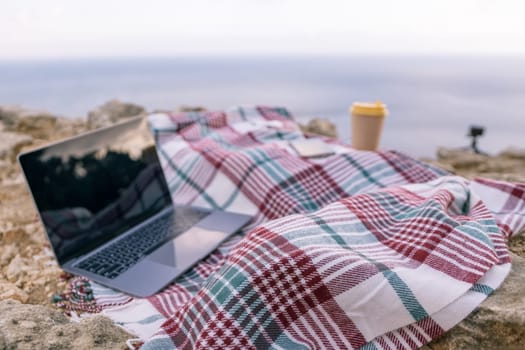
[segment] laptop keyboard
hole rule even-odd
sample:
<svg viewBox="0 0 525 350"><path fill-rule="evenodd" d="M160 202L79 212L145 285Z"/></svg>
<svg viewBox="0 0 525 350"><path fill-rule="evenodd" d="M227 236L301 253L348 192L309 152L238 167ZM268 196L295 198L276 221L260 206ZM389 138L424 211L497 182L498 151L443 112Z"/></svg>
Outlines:
<svg viewBox="0 0 525 350"><path fill-rule="evenodd" d="M156 220L102 250L79 263L76 267L105 277L111 279L115 278L127 270L165 242L166 238L175 236L187 230L208 215L210 212L198 210L194 208L187 208L181 207L160 217Z"/></svg>

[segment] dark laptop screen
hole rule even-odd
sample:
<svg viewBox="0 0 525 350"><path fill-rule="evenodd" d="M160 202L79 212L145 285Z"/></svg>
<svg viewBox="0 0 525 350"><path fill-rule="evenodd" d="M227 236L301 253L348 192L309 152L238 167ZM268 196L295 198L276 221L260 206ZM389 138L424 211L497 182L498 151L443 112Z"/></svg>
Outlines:
<svg viewBox="0 0 525 350"><path fill-rule="evenodd" d="M46 147L20 156L20 162L57 258L61 263L90 251L164 209L172 204L170 194L157 157L154 141L144 119L133 120Z"/></svg>

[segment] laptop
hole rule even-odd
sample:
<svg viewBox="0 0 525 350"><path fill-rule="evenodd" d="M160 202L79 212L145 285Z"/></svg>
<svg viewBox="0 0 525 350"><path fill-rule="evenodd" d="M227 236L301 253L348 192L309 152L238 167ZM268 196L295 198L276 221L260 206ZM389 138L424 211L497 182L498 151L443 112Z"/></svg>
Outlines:
<svg viewBox="0 0 525 350"><path fill-rule="evenodd" d="M208 255L230 236L244 226L252 218L246 215L222 211L212 211L197 207L175 205L159 160L153 136L148 126L146 118L135 118L125 122L91 132L18 155L18 159L58 263L62 269L76 275L84 276L101 284L138 297L145 297L157 292Z"/></svg>

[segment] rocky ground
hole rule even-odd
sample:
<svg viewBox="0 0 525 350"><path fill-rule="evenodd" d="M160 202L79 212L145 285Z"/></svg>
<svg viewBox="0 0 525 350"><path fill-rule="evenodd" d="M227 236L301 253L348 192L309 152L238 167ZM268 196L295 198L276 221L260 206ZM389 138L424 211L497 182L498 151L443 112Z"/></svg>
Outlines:
<svg viewBox="0 0 525 350"><path fill-rule="evenodd" d="M125 342L130 336L102 316L85 319L79 323L73 322L53 306L51 300L54 294L63 290L66 284L61 278L62 272L55 262L16 161L16 155L21 151L88 130L107 125L125 117L145 114L144 108L136 105L111 101L91 112L86 119L69 119L56 117L45 112L28 110L15 107L0 107L0 349L126 349ZM426 350L465 349L481 348L488 349L525 349L525 301L522 288L525 275L525 234L512 239L509 246L512 252L513 270L500 289L485 301L478 310L440 339L426 346ZM428 162L469 178L480 176L525 183L525 150L509 150L496 156L486 156L473 154L467 151L439 149L436 159L425 159ZM313 120L304 130L334 136L336 131L332 124L319 120Z"/></svg>
<svg viewBox="0 0 525 350"><path fill-rule="evenodd" d="M51 303L53 295L65 289L65 282L51 252L16 160L16 155L21 151L112 123L123 117L144 114L144 108L131 104L123 104L117 101L111 101L88 114L87 120L59 118L44 112L27 110L16 107L0 107L0 316L0 349L127 349L126 340L131 337L120 328L114 325L110 320L100 316L84 320L79 323L72 322Z"/></svg>

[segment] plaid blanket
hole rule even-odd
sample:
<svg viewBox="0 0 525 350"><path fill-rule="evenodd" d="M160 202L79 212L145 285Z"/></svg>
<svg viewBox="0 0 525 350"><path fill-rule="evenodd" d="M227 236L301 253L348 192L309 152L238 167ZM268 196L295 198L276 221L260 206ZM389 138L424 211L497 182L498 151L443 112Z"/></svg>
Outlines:
<svg viewBox="0 0 525 350"><path fill-rule="evenodd" d="M132 298L81 279L75 279L77 296L94 294L91 311L100 311L138 336L141 349L198 348L320 348L415 349L434 339L466 317L503 281L511 268L506 242L511 235L525 226L525 186L481 179L472 182L453 176L395 152L358 152L334 140L322 139L333 147L335 154L321 159L298 158L288 141L312 137L301 133L286 109L256 107L233 109L226 112L159 114L150 116L151 125L156 134L164 170L175 202L251 214L253 219L244 232L225 243L205 260L157 295L143 299ZM67 304L71 310L86 310L85 303Z"/></svg>

